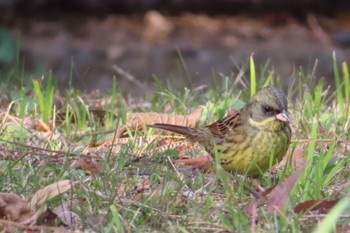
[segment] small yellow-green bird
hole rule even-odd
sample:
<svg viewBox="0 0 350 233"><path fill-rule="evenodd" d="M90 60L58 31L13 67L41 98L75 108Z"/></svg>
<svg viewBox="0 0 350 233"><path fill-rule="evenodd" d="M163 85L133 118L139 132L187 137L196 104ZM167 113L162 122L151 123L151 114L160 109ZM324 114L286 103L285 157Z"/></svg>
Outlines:
<svg viewBox="0 0 350 233"><path fill-rule="evenodd" d="M267 86L256 93L242 109L215 122L206 127L198 128L194 128L183 126L158 123L148 127L174 132L186 136L186 139L192 142L198 143L203 146L210 154L213 158L215 154L215 144L220 160L221 166L227 171L251 175L257 175L269 168L271 155L273 157L273 162L278 162L282 159L286 152L290 143L291 137L290 119L288 113L286 96L282 90L273 86Z"/></svg>

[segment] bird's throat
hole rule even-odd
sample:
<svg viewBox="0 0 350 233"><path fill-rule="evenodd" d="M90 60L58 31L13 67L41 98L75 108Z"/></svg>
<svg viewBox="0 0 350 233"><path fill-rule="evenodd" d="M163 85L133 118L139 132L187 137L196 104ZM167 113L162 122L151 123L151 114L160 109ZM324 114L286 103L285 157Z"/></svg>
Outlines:
<svg viewBox="0 0 350 233"><path fill-rule="evenodd" d="M259 130L265 130L275 132L282 130L284 126L282 122L277 121L275 117L270 117L265 119L261 121L256 121L249 117L248 121L249 125Z"/></svg>

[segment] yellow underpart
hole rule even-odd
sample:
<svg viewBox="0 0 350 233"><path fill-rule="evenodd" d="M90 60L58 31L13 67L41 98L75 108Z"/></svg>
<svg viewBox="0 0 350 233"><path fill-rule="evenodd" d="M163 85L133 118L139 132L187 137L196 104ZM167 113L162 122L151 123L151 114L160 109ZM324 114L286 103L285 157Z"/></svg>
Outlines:
<svg viewBox="0 0 350 233"><path fill-rule="evenodd" d="M228 143L232 137L234 137L237 132L233 131L227 133L224 141L227 143L221 143L217 145L220 155L221 166L226 170L251 175L258 175L260 171L264 171L269 168L270 156L274 156L273 162L281 160L288 149L290 134L289 128L285 127L279 122L277 122L275 118L269 118L261 122L257 122L249 118L249 123L256 128L262 129L260 130L249 130L244 140L237 143Z"/></svg>
<svg viewBox="0 0 350 233"><path fill-rule="evenodd" d="M255 121L251 118L248 119L248 121L250 125L259 129L263 129L271 131L276 131L280 130L284 127L284 123L277 120L276 119L275 117L270 117L264 120L259 122L257 121Z"/></svg>

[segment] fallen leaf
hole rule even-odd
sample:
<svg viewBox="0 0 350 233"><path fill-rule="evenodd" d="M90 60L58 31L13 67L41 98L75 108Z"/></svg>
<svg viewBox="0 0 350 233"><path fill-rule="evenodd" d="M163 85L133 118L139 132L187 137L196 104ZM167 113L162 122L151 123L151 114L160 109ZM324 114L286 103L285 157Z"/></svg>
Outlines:
<svg viewBox="0 0 350 233"><path fill-rule="evenodd" d="M4 219L19 223L27 222L30 218L31 220L34 215L34 213L29 204L23 199L16 194L14 193L0 193L0 219Z"/></svg>
<svg viewBox="0 0 350 233"><path fill-rule="evenodd" d="M297 179L304 170L306 166L306 165L298 169L293 175L289 177L283 182L279 184L271 186L263 191L254 194L252 198L248 204L246 208L246 212L250 217L250 222L251 230L255 229L258 219L258 214L257 210L260 205L267 199L268 199L265 209L270 213L277 210L283 210L285 204L288 199L290 190L292 189Z"/></svg>
<svg viewBox="0 0 350 233"><path fill-rule="evenodd" d="M142 181L142 182L138 184L134 187L134 191L138 192L134 195L133 200L138 201L142 198L143 194L143 192L150 189L151 187L150 180L147 178Z"/></svg>
<svg viewBox="0 0 350 233"><path fill-rule="evenodd" d="M290 162L292 168L298 169L304 165L305 161L304 156L304 151L302 147L296 146L292 151L292 155L289 149L281 161L278 165L278 169L282 169ZM275 166L274 169L277 169Z"/></svg>
<svg viewBox="0 0 350 233"><path fill-rule="evenodd" d="M212 160L210 156L197 156L199 157L191 158L187 158L174 160L175 165L176 164L180 164L183 166L190 167L194 169L198 169L201 171L206 173L214 171L213 170L213 169L210 162Z"/></svg>
<svg viewBox="0 0 350 233"><path fill-rule="evenodd" d="M116 193L118 197L119 198L124 197L126 196L126 192L129 191L129 186L128 186L124 183L120 183L116 186L115 191L116 189Z"/></svg>
<svg viewBox="0 0 350 233"><path fill-rule="evenodd" d="M257 208L258 210L259 201L257 197L253 196L249 203L248 204L246 210L249 215L250 225L250 232L256 232L256 227L258 220L258 213Z"/></svg>
<svg viewBox="0 0 350 233"><path fill-rule="evenodd" d="M151 186L150 181L148 178L146 180L145 178L142 182L142 183L136 185L135 187L135 191L140 192L142 192L146 190L150 189Z"/></svg>
<svg viewBox="0 0 350 233"><path fill-rule="evenodd" d="M57 215L58 218L67 226L71 228L76 228L77 222L76 215L72 212L70 206L66 203L64 203L59 206L53 209L52 212Z"/></svg>
<svg viewBox="0 0 350 233"><path fill-rule="evenodd" d="M76 161L75 167L78 169L82 169L83 170L88 174L96 174L99 172L99 168L98 164L93 161L91 157L87 156L85 156L84 154L80 156Z"/></svg>
<svg viewBox="0 0 350 233"><path fill-rule="evenodd" d="M30 202L30 206L34 209L36 209L43 205L46 201L51 199L68 191L72 188L73 184L74 183L70 180L63 180L49 185L37 191L33 196Z"/></svg>
<svg viewBox="0 0 350 233"><path fill-rule="evenodd" d="M254 216L257 212L257 207L266 199L267 195L271 193L271 191L278 185L274 185L270 187L261 192L257 193L258 194L253 195L253 197L248 204L246 210L249 215L250 216Z"/></svg>
<svg viewBox="0 0 350 233"><path fill-rule="evenodd" d="M40 132L45 133L51 133L51 130L49 126L41 120L39 120L41 119L37 120L33 126L34 129Z"/></svg>
<svg viewBox="0 0 350 233"><path fill-rule="evenodd" d="M134 201L140 201L143 195L143 193L141 192L137 193L136 193L133 198Z"/></svg>
<svg viewBox="0 0 350 233"><path fill-rule="evenodd" d="M310 211L311 212L317 212L317 214L326 214L338 203L339 199L334 199L336 200L309 200L299 204L294 208L294 212L297 213L301 213Z"/></svg>
<svg viewBox="0 0 350 233"><path fill-rule="evenodd" d="M294 186L297 180L304 170L306 166L305 164L304 166L298 169L294 172L294 174L287 178L281 183L279 184L273 189L268 197L266 208L267 213L272 213L276 211L283 211L285 205L289 198L290 192Z"/></svg>
<svg viewBox="0 0 350 233"><path fill-rule="evenodd" d="M323 128L321 124L319 122L319 126L318 130L320 134L324 134L331 138L336 138L337 136L338 135L334 132L332 131L327 131Z"/></svg>

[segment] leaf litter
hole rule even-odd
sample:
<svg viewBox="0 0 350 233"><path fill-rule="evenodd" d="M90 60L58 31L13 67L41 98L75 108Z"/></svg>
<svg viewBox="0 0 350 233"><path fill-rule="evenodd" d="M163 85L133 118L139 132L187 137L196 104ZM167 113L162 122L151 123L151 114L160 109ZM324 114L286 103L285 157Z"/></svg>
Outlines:
<svg viewBox="0 0 350 233"><path fill-rule="evenodd" d="M0 226L9 231L13 231L13 228L32 229L37 229L46 230L45 226L34 226L43 216L47 216L51 211L47 209L46 202L54 198L59 196L68 191L72 189L73 185L71 180L62 180L55 183L49 185L39 190L34 194L29 202L25 200L16 194L12 193L0 193ZM73 226L73 222L69 222L68 215L73 213L67 210L70 208L66 205L62 205L54 209L55 210L51 213L55 213L57 217L61 218L69 226ZM57 231L60 231L60 228L53 228ZM59 208L64 208L64 210L60 210ZM15 223L17 224L12 224L11 222Z"/></svg>
<svg viewBox="0 0 350 233"><path fill-rule="evenodd" d="M76 168L84 170L88 174L96 174L100 173L98 164L94 161L100 161L99 150L104 147L107 151L112 145L127 145L130 139L128 133L147 131L146 124L165 123L196 127L202 112L201 108L188 115L176 115L162 114L150 112L129 114L127 118L127 124L118 129L115 138L104 141L98 141L87 146L85 154L69 156ZM1 200L1 209L0 216L7 216L6 219L23 224L34 223L43 214L51 214L53 219L59 218L65 227L73 228L77 225L74 212L70 209L70 205L64 203L52 210L45 207L47 201L72 189L72 185L69 180L63 180L40 189L33 195L32 200L28 203L15 194L9 194L6 200ZM298 145L292 152L288 152L277 168L282 169L290 163L292 167L296 169L295 173L284 181L268 188L257 195L253 195L247 207L247 213L251 218L251 230L256 229L256 224L259 220L259 209L264 201L267 202L264 209L269 213L282 212L287 204L291 190L305 167L304 156L304 149ZM156 142L156 147L152 149L146 149L140 154L144 157L151 156L156 153L161 153L170 149L175 149L179 152L178 159L171 161L178 167L188 167L204 172L213 171L211 167L211 158L205 155L197 156L193 158L185 155L188 151L199 150L198 146L183 141L183 138L175 137L167 133L161 135L149 136L140 136L140 140L149 144ZM188 204L188 200L196 193L189 189L186 185L180 186L175 182L170 182L154 186L147 176L134 186L120 184L115 190L119 197L130 197L137 202L144 198L152 199L161 197L166 190L178 190L175 204L179 206ZM326 214L339 200L321 200L311 200L298 204L294 209L294 213L309 213ZM25 125L29 132L41 132L42 138L63 140L58 133L56 137L50 127L42 121L33 121L27 118ZM46 152L56 154L48 160L59 165L59 157L66 157L67 153L63 151L51 151ZM14 155L10 149L2 149L3 158L7 159ZM9 123L24 126L18 119L13 118ZM33 152L42 149L37 147L28 146ZM13 200L17 207L13 208L9 200ZM212 193L213 197L218 196L222 199L219 193ZM182 172L174 167L176 173ZM99 110L97 114L106 114ZM10 208L16 212L8 212ZM133 161L139 161L139 157ZM44 210L39 210L44 206ZM181 180L181 174L178 179Z"/></svg>

